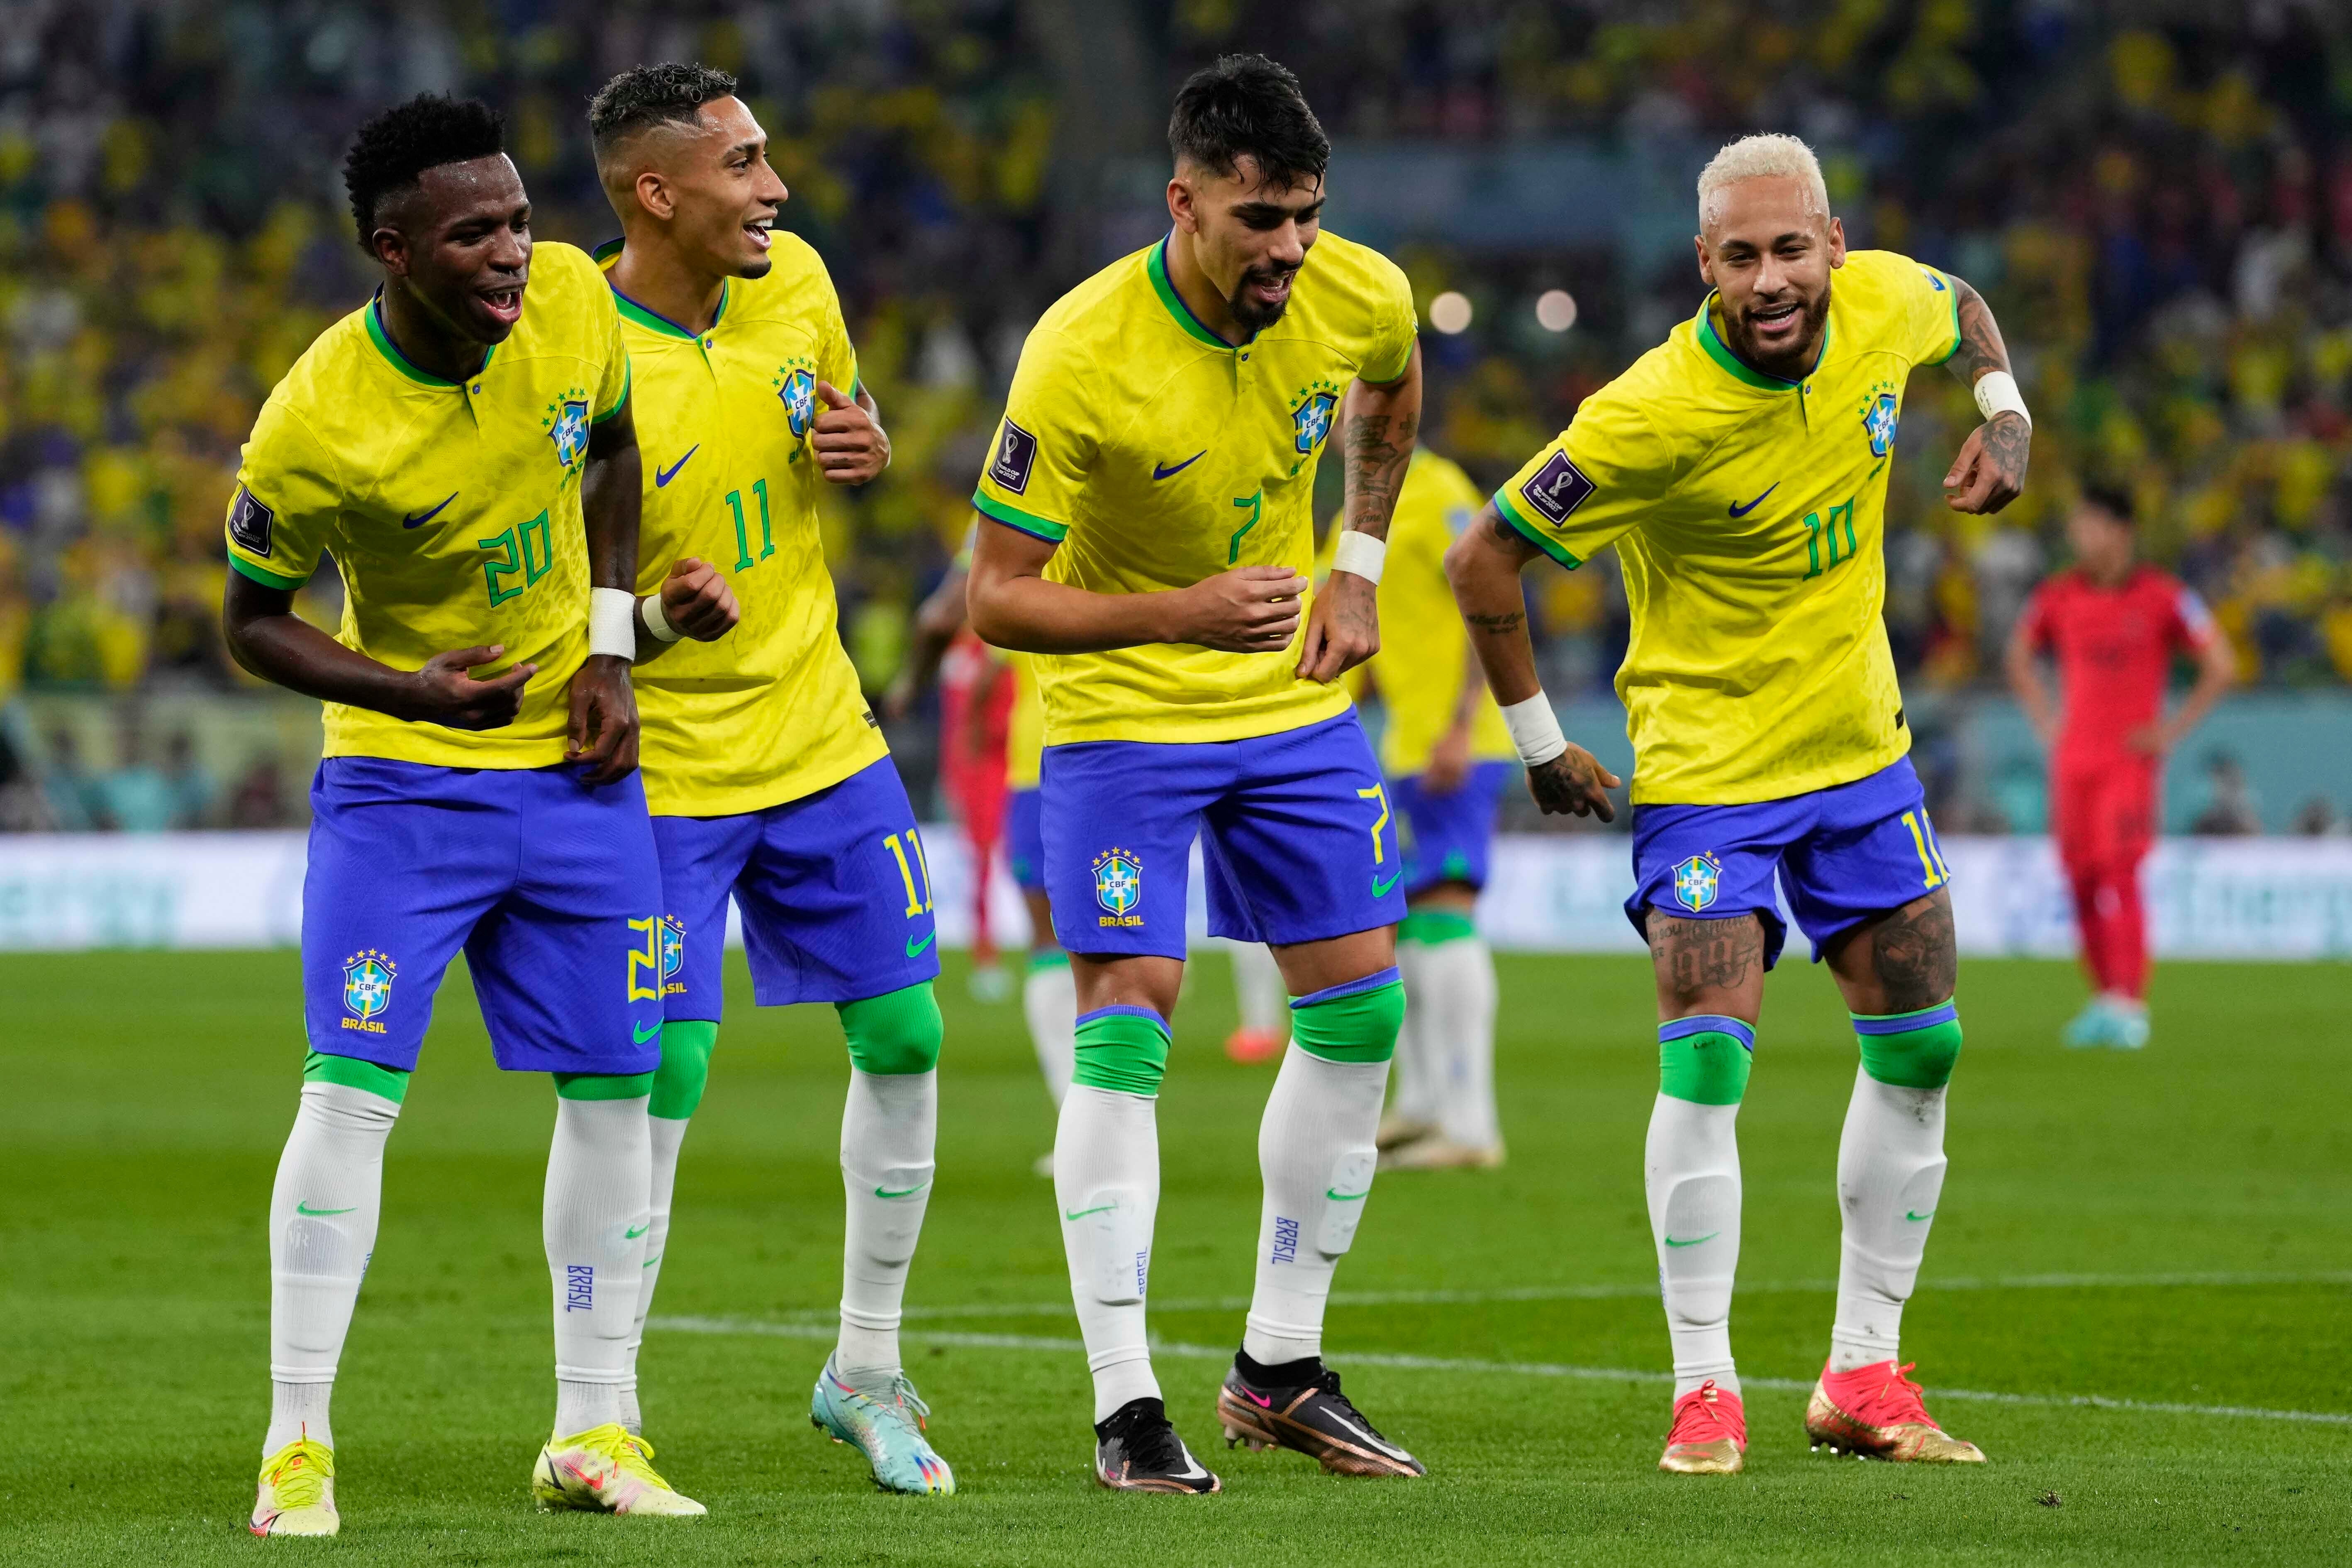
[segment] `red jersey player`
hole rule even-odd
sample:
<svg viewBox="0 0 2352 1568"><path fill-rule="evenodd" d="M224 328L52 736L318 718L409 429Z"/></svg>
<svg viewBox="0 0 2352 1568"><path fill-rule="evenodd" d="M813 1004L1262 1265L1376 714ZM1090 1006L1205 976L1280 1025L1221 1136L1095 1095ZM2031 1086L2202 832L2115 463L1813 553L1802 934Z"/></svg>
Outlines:
<svg viewBox="0 0 2352 1568"><path fill-rule="evenodd" d="M2233 655L2196 594L2167 573L2136 560L2133 521L2127 498L2095 489L2087 490L2066 524L2077 564L2040 585L2018 621L2006 655L2010 682L2052 755L2054 827L2060 857L2071 882L2084 963L2097 993L2063 1035L2069 1047L2137 1049L2147 1038L2145 990L2148 962L2137 869L2158 830L2158 784L2164 756L2201 721L2233 679ZM2196 685L2169 720L2163 718L2164 696L2175 652L2193 652L2200 668ZM2063 717L2037 668L2036 655L2045 650L2058 664L2063 696Z"/></svg>

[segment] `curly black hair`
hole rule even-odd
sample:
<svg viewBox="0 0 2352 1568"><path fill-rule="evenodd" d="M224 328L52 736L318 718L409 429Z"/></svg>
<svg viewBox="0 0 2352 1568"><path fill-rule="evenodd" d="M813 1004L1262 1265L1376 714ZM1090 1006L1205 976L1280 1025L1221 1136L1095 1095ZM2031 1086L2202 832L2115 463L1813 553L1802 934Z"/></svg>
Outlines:
<svg viewBox="0 0 2352 1568"><path fill-rule="evenodd" d="M736 94L739 80L730 73L698 64L666 62L630 68L610 79L592 99L589 112L590 129L596 151L601 157L617 141L655 123L695 124L701 106Z"/></svg>
<svg viewBox="0 0 2352 1568"><path fill-rule="evenodd" d="M1330 141L1306 101L1296 74L1262 54L1226 55L1189 77L1176 96L1168 132L1171 151L1179 163L1192 162L1227 177L1235 174L1239 158L1254 160L1262 178L1281 189L1309 184L1322 178L1330 154Z"/></svg>
<svg viewBox="0 0 2352 1568"><path fill-rule="evenodd" d="M504 118L483 101L422 93L372 118L361 126L344 160L343 174L361 247L372 255L378 206L388 195L415 186L425 170L504 153Z"/></svg>

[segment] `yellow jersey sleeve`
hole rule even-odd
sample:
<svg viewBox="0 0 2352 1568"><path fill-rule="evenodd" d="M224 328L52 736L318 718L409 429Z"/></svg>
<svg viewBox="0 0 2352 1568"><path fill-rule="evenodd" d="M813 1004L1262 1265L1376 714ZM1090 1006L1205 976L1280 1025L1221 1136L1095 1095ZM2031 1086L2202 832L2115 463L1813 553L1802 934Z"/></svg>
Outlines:
<svg viewBox="0 0 2352 1568"><path fill-rule="evenodd" d="M1585 399L1563 435L1537 453L1493 499L1497 512L1510 526L1561 565L1572 570L1643 521L1645 512L1663 498L1674 479L1674 453L1634 394L1624 387L1628 376Z"/></svg>
<svg viewBox="0 0 2352 1568"><path fill-rule="evenodd" d="M1892 251L1862 250L1850 252L1834 285L1864 307L1857 312L1858 323L1869 329L1874 341L1885 342L1913 364L1942 364L1960 345L1957 290L1948 274Z"/></svg>
<svg viewBox="0 0 2352 1568"><path fill-rule="evenodd" d="M1064 333L1042 326L1033 331L1022 352L992 450L973 497L973 506L985 517L1049 542L1060 543L1081 510L1080 496L1099 437L1084 396L1091 366L1090 357Z"/></svg>
<svg viewBox="0 0 2352 1568"><path fill-rule="evenodd" d="M320 555L331 543L342 504L342 490L331 455L282 395L282 389L267 402L244 448L235 490L226 515L226 542L230 564L241 574L268 586L289 590L299 588L312 574Z"/></svg>
<svg viewBox="0 0 2352 1568"><path fill-rule="evenodd" d="M859 389L859 372L857 360L836 291L828 274L819 268L824 289L819 333L818 374L823 379L855 400Z"/></svg>
<svg viewBox="0 0 2352 1568"><path fill-rule="evenodd" d="M1377 263L1379 302L1374 318L1374 331L1360 378L1377 386L1395 382L1405 374L1417 336L1418 322L1410 283L1402 269L1378 252L1364 252Z"/></svg>
<svg viewBox="0 0 2352 1568"><path fill-rule="evenodd" d="M600 425L615 416L629 401L633 374L618 310L613 307L610 291L600 288L597 292L603 295L607 319L604 323L604 365L599 383L592 422Z"/></svg>

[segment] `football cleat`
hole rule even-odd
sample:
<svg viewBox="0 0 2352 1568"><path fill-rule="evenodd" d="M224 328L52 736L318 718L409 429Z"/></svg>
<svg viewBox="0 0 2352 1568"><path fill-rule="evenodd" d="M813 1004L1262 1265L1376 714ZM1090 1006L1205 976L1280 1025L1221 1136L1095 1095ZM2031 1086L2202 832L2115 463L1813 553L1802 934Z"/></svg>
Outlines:
<svg viewBox="0 0 2352 1568"><path fill-rule="evenodd" d="M1743 1405L1739 1395L1721 1388L1711 1379L1676 1401L1666 1445L1658 1466L1664 1471L1683 1474L1737 1474L1743 1469L1747 1437Z"/></svg>
<svg viewBox="0 0 2352 1568"><path fill-rule="evenodd" d="M700 1516L708 1512L703 1504L677 1493L652 1467L653 1445L613 1422L572 1436L554 1438L541 1451L534 1468L530 1490L543 1511L571 1510L677 1517Z"/></svg>
<svg viewBox="0 0 2352 1568"><path fill-rule="evenodd" d="M2123 1020L2105 994L2093 996L2062 1031L2061 1041L2067 1048L2080 1050L2104 1048L2120 1044Z"/></svg>
<svg viewBox="0 0 2352 1568"><path fill-rule="evenodd" d="M1095 1426L1097 1441L1095 1461L1095 1478L1103 1488L1199 1495L1221 1491L1220 1479L1199 1464L1166 1418L1163 1401L1156 1396L1131 1400Z"/></svg>
<svg viewBox="0 0 2352 1568"><path fill-rule="evenodd" d="M307 1437L307 1430L301 1437L286 1445L264 1462L259 1474L257 1496L248 1529L257 1536L335 1536L341 1522L334 1500L332 1449Z"/></svg>
<svg viewBox="0 0 2352 1568"><path fill-rule="evenodd" d="M2127 1002L2115 1005L2113 1012L2113 1032L2107 1043L2114 1049L2134 1051L2144 1049L2149 1039L2150 1030L2147 1010L2143 1005Z"/></svg>
<svg viewBox="0 0 2352 1568"><path fill-rule="evenodd" d="M1375 1137L1375 1148L1383 1153L1436 1135L1439 1130L1435 1123L1394 1112L1383 1114Z"/></svg>
<svg viewBox="0 0 2352 1568"><path fill-rule="evenodd" d="M1285 1043L1281 1037L1268 1031L1237 1027L1226 1039L1224 1049L1230 1060L1242 1065L1255 1065L1276 1058L1283 1053Z"/></svg>
<svg viewBox="0 0 2352 1568"><path fill-rule="evenodd" d="M1901 1462L1940 1463L1983 1463L1986 1458L1976 1445L1948 1436L1925 1410L1920 1385L1906 1376L1915 1363L1895 1364L1891 1359L1840 1374L1824 1370L1808 1404L1803 1423L1813 1448Z"/></svg>
<svg viewBox="0 0 2352 1568"><path fill-rule="evenodd" d="M1484 1147L1461 1144L1441 1135L1425 1137L1389 1150L1380 1156L1379 1169L1395 1171L1418 1171L1499 1168L1506 1161L1506 1149L1501 1142Z"/></svg>
<svg viewBox="0 0 2352 1568"><path fill-rule="evenodd" d="M858 1447L868 1459L875 1483L883 1489L908 1494L953 1494L956 1486L950 1466L930 1447L923 1434L929 1409L902 1372L890 1374L886 1386L877 1390L856 1388L843 1381L830 1357L814 1389L810 1424L836 1442Z"/></svg>
<svg viewBox="0 0 2352 1568"><path fill-rule="evenodd" d="M1317 1376L1302 1384L1286 1386L1261 1386L1247 1379L1236 1362L1220 1390L1216 1409L1229 1447L1241 1442L1254 1451L1277 1447L1307 1454L1334 1475L1420 1477L1426 1468L1411 1454L1386 1439L1342 1393L1339 1374L1317 1363Z"/></svg>

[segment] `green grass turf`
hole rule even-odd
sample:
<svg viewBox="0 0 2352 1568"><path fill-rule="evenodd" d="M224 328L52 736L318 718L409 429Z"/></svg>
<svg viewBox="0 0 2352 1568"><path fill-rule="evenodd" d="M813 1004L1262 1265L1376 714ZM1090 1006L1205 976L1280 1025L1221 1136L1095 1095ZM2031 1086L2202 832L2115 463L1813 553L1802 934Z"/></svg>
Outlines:
<svg viewBox="0 0 2352 1568"><path fill-rule="evenodd" d="M345 1532L338 1543L257 1542L243 1532L266 1408L266 1195L295 1099L299 1028L293 954L16 956L0 961L0 1167L6 1174L0 1294L0 1562L209 1563L356 1552L371 1563L1402 1562L2341 1562L2352 1539L2352 1426L1934 1398L1937 1387L2351 1414L2352 1290L2352 1170L2341 967L2165 966L2157 977L2155 1046L2142 1056L2066 1054L2053 1040L2081 989L2061 964L1969 963L1943 1208L1906 1339L1943 1420L1993 1456L1985 1468L1930 1473L1808 1454L1798 1392L1750 1384L1751 1468L1736 1479L1668 1479L1654 1469L1668 1403L1661 1384L1356 1363L1349 1352L1661 1371L1667 1362L1639 1182L1643 1129L1655 1081L1648 978L1639 959L1505 959L1501 1074L1512 1163L1499 1173L1381 1176L1330 1319L1329 1344L1366 1410L1431 1464L1425 1483L1339 1481L1296 1456L1226 1454L1210 1418L1218 1361L1164 1352L1159 1368L1180 1426L1230 1489L1213 1500L1108 1495L1089 1484L1087 1379L1077 1352L909 1339L910 1363L963 1490L951 1500L878 1496L854 1451L820 1441L804 1416L839 1272L840 1197L835 1154L845 1059L829 1009L754 1012L741 988L684 1163L660 1314L782 1325L784 1334L656 1331L645 1352L646 1405L666 1472L713 1512L688 1523L535 1515L525 1479L552 1409L539 1190L552 1100L546 1079L495 1074L462 973L453 975L387 1163L384 1224L335 1402ZM1029 1172L1051 1129L1015 1006L974 1004L950 958L940 1173L909 1305L1040 1304L1031 1312L910 1320L911 1331L1074 1339L1049 1187ZM1774 977L1743 1127L1746 1286L1734 1317L1748 1376L1809 1381L1824 1355L1836 1253L1833 1152L1855 1054L1826 977L1799 963ZM1237 1339L1257 1205L1254 1140L1270 1069L1230 1066L1216 1047L1231 1016L1224 963L1197 963L1160 1110L1165 1172L1153 1321L1158 1336L1221 1353ZM1624 1295L1477 1302L1349 1304L1345 1292L1623 1286ZM2001 1287L2020 1276L2184 1274L2285 1276L2268 1282Z"/></svg>

